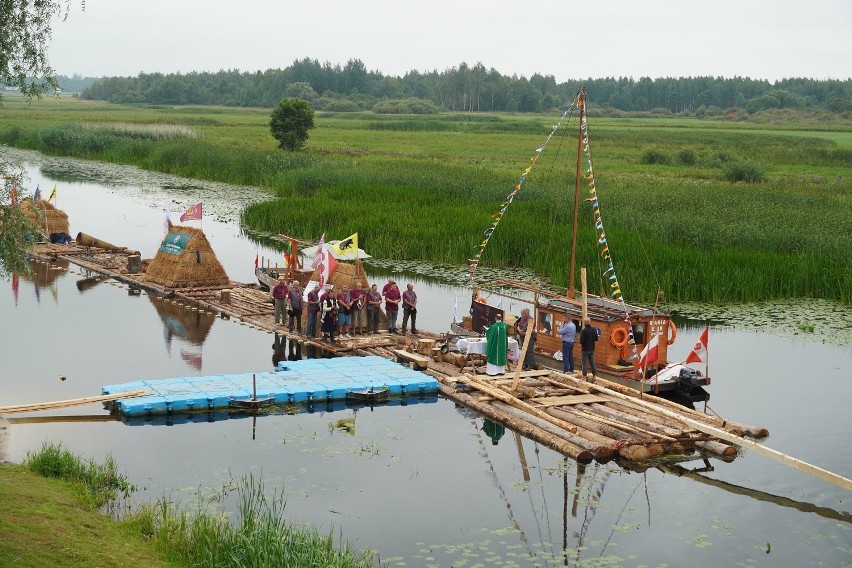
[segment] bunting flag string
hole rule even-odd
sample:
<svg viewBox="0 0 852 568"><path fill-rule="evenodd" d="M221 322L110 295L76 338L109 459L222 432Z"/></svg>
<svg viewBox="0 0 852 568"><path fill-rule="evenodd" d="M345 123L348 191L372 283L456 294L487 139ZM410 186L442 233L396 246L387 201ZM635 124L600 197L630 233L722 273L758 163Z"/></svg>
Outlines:
<svg viewBox="0 0 852 568"><path fill-rule="evenodd" d="M577 98L572 103L565 111L541 145L535 149L533 156L530 159L530 165L525 168L518 181L502 203L499 210L491 215L494 220L489 228L483 232L484 240L478 245L476 254L473 257L468 259L469 266L468 270L469 288L473 286L475 274L485 249L500 221L514 199L521 190L528 176L535 166L543 151L568 115L577 108Z"/></svg>
<svg viewBox="0 0 852 568"><path fill-rule="evenodd" d="M589 202L592 208L594 223L597 232L600 257L607 261L607 267L602 275L610 281L610 291L609 298L619 303L624 312L624 318L628 331L628 344L632 352L626 359L630 361L636 360L639 356L635 343L634 332L628 309L624 301L620 284L615 270L605 232L600 207L597 196L596 185L593 170L588 133L588 128L584 104L580 108L580 121L582 157L585 165L583 177L588 188L588 197L585 201Z"/></svg>

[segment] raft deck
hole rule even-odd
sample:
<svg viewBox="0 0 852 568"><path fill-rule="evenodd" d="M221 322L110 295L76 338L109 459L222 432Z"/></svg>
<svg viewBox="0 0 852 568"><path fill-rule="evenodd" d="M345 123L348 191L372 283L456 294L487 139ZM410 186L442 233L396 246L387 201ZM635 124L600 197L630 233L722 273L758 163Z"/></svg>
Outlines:
<svg viewBox="0 0 852 568"><path fill-rule="evenodd" d="M143 390L150 391L150 395L116 400L113 407L123 416L145 416L199 411L207 412L230 407L232 400L262 399L271 398L275 404L295 404L346 400L348 392L387 388L390 395L399 397L424 395L438 392L438 380L377 356L357 358L311 359L281 362L275 371L268 372L145 380L105 386L101 389L106 396Z"/></svg>

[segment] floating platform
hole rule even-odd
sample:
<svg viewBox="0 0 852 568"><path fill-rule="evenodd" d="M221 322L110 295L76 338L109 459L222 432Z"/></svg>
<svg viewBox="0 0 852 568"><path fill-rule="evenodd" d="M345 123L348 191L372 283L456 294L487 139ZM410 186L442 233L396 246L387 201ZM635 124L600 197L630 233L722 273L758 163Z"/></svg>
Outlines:
<svg viewBox="0 0 852 568"><path fill-rule="evenodd" d="M144 389L153 393L147 396L115 400L114 407L121 416L141 416L210 411L229 408L232 399L273 398L276 404L290 404L345 401L348 392L387 388L390 397L424 396L438 391L438 380L377 356L364 357L317 359L281 362L275 371L267 372L146 380L103 386L103 394L115 395Z"/></svg>

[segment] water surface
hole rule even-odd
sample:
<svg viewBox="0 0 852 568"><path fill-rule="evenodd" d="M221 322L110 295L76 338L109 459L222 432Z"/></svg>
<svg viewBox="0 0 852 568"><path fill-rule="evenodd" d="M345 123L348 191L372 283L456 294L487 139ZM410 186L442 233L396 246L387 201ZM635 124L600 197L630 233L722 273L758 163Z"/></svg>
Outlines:
<svg viewBox="0 0 852 568"><path fill-rule="evenodd" d="M269 491L284 491L288 518L338 532L362 547L376 548L388 566L852 566L852 533L850 493L748 451L730 464L711 459L702 479L677 475L677 466L628 471L613 463L581 466L534 442L506 432L495 446L480 417L445 400L384 407L328 411L323 405L299 414L195 421L170 425L100 421L105 412L96 405L16 417L10 428L6 459L17 462L47 439L98 460L111 453L140 488L138 499L168 498L190 504L198 495L211 505L233 510L232 482L249 473L260 476ZM141 378L160 378L269 370L276 355L270 334L142 295L134 296L115 282L94 283L73 266L36 265L34 281L0 282L0 405L74 398L99 394L102 385ZM771 307L741 305L733 318L729 306L678 306L687 319L673 352L686 355L706 319L715 322L710 338L711 406L725 417L770 428L768 446L848 477L852 476L851 392L852 341L826 340L830 330L850 320L847 306L781 301ZM28 161L31 180L45 188L57 183L58 205L70 215L71 228L152 256L162 235L163 206L170 203L175 213L200 200L212 214L202 226L231 279L250 282L255 254L277 258L278 252L259 246L240 233L238 207L266 196L258 190L187 180L122 167L15 152ZM410 263L375 268L380 283L389 269L407 269L402 278L414 282L423 306L419 328L445 330L456 296L463 307L466 291L454 284L453 268L436 271L440 281L425 276L423 265ZM785 324L803 312L828 319L812 333ZM778 312L778 325L749 325ZM706 467L701 460L680 465L687 469Z"/></svg>

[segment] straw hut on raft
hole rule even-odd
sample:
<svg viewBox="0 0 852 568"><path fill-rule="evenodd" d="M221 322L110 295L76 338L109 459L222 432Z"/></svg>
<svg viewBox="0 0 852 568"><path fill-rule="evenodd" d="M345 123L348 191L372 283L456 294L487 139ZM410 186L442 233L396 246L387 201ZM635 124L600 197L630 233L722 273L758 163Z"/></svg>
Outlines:
<svg viewBox="0 0 852 568"><path fill-rule="evenodd" d="M39 230L43 232L48 237L53 234L58 234L69 235L69 224L68 215L63 211L57 208L47 201L41 200L34 203L32 198L27 198L20 201L20 206L24 215L30 219Z"/></svg>
<svg viewBox="0 0 852 568"><path fill-rule="evenodd" d="M170 226L169 232L163 240L157 254L148 264L145 279L149 282L169 288L195 288L229 286L230 280L201 229L182 226Z"/></svg>

